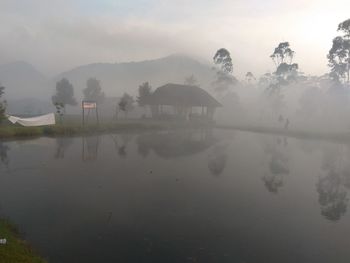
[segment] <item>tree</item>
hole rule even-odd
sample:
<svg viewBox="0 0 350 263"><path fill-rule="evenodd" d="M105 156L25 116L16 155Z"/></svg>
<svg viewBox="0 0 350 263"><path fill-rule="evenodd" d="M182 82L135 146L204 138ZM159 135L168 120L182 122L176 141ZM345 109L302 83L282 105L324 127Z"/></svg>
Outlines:
<svg viewBox="0 0 350 263"><path fill-rule="evenodd" d="M224 48L222 48L218 50L217 51L215 54L213 59L215 64L220 66L221 70L226 73L228 74L233 72L233 68L232 59L228 50Z"/></svg>
<svg viewBox="0 0 350 263"><path fill-rule="evenodd" d="M197 84L197 80L195 76L192 74L190 76L186 77L184 83L185 85L194 86L198 86Z"/></svg>
<svg viewBox="0 0 350 263"><path fill-rule="evenodd" d="M277 68L280 64L285 63L291 63L295 53L290 47L290 46L289 42L281 42L275 49L272 55L270 56L274 62Z"/></svg>
<svg viewBox="0 0 350 263"><path fill-rule="evenodd" d="M137 102L139 106L144 107L149 101L149 99L152 93L152 88L149 82L144 82L144 83L140 85L138 90L139 96L137 98Z"/></svg>
<svg viewBox="0 0 350 263"><path fill-rule="evenodd" d="M127 118L127 114L134 108L133 103L134 105L134 100L132 96L126 93L125 92L122 98L121 97L119 104L118 102L119 110L120 110L124 112L125 116L125 118Z"/></svg>
<svg viewBox="0 0 350 263"><path fill-rule="evenodd" d="M297 63L293 63L292 64L295 53L290 47L290 46L289 42L281 42L274 50L273 54L270 56L276 66L276 70L275 74L277 82L277 85L271 86L271 88L277 88L281 85L285 85L290 83L292 80L296 81L298 74L297 69L298 71L298 65Z"/></svg>
<svg viewBox="0 0 350 263"><path fill-rule="evenodd" d="M216 79L213 83L215 87L215 90L220 93L228 90L228 88L233 86L237 84L238 80L232 75L233 69L232 59L230 55L230 52L224 48L220 48L215 54L213 58L214 64L218 66L219 66L219 68L216 73Z"/></svg>
<svg viewBox="0 0 350 263"><path fill-rule="evenodd" d="M83 90L84 100L91 101L95 101L98 103L103 103L103 102L105 99L105 95L101 88L100 81L95 78L89 78L86 83L86 85L87 87Z"/></svg>
<svg viewBox="0 0 350 263"><path fill-rule="evenodd" d="M330 77L336 82L341 83L347 82L349 85L350 79L350 19L348 19L339 24L337 31L341 31L343 34L343 36L338 36L333 39L332 47L329 51L327 56L329 64L328 64L331 69Z"/></svg>
<svg viewBox="0 0 350 263"><path fill-rule="evenodd" d="M5 115L7 103L6 100L0 100L0 124L6 117ZM0 84L0 99L1 99L5 92L5 87Z"/></svg>
<svg viewBox="0 0 350 263"><path fill-rule="evenodd" d="M65 113L66 105L70 105L74 106L77 105L77 101L74 97L74 90L73 86L67 79L63 78L61 80L56 83L56 93L52 98L52 102L55 106L57 110L57 112L61 114Z"/></svg>
<svg viewBox="0 0 350 263"><path fill-rule="evenodd" d="M247 82L250 83L254 80L256 79L252 72L247 72L245 76Z"/></svg>

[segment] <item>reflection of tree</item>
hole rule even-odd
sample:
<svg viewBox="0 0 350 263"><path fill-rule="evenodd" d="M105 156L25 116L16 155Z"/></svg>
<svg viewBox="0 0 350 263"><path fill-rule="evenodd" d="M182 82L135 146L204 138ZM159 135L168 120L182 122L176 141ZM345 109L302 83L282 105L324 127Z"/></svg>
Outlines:
<svg viewBox="0 0 350 263"><path fill-rule="evenodd" d="M143 156L147 156L151 150L159 156L163 158L174 158L183 156L192 155L203 151L207 149L217 141L213 137L209 131L203 130L199 131L187 130L182 130L182 131L145 134L139 136L136 141L138 146L138 152Z"/></svg>
<svg viewBox="0 0 350 263"><path fill-rule="evenodd" d="M10 149L7 145L2 142L0 142L0 159L2 163L6 166L8 166L9 162L8 152Z"/></svg>
<svg viewBox="0 0 350 263"><path fill-rule="evenodd" d="M136 140L138 148L138 153L145 158L146 157L147 157L150 151L150 148L148 144L146 143L145 142L142 136L138 136L137 140Z"/></svg>
<svg viewBox="0 0 350 263"><path fill-rule="evenodd" d="M211 173L215 176L219 176L224 170L226 166L227 158L227 151L228 145L226 144L221 143L216 145L215 145L209 155L208 164L208 168Z"/></svg>
<svg viewBox="0 0 350 263"><path fill-rule="evenodd" d="M120 158L125 158L127 157L127 147L130 141L132 140L133 136L134 135L126 134L122 134L118 135L112 135L112 139L114 143L115 148Z"/></svg>
<svg viewBox="0 0 350 263"><path fill-rule="evenodd" d="M321 206L321 214L326 218L333 221L339 220L346 212L348 200L346 190L342 187L341 183L341 179L338 174L333 171L329 171L328 175L326 177L320 178L317 184L317 191L319 194L319 203Z"/></svg>
<svg viewBox="0 0 350 263"><path fill-rule="evenodd" d="M98 153L99 141L99 136L90 136L88 137L82 137L82 160L85 161L93 161L97 159Z"/></svg>
<svg viewBox="0 0 350 263"><path fill-rule="evenodd" d="M63 159L65 154L66 149L72 144L73 140L72 138L66 138L62 137L60 138L56 138L56 147L55 158L58 159Z"/></svg>
<svg viewBox="0 0 350 263"><path fill-rule="evenodd" d="M349 177L349 166L347 165L347 161L342 152L335 152L331 150L324 155L323 164L322 168L325 173L320 176L317 185L316 185L319 196L319 203L321 207L321 214L327 219L332 221L336 221L340 219L346 212L349 198L348 197L349 183L348 185Z"/></svg>
<svg viewBox="0 0 350 263"><path fill-rule="evenodd" d="M269 171L264 175L262 179L267 190L272 193L278 193L279 188L283 187L283 179L284 175L289 174L288 161L284 148L288 145L287 141L285 138L282 145L280 138L278 138L274 143L270 144L266 147L265 152L269 157L269 166L268 164Z"/></svg>

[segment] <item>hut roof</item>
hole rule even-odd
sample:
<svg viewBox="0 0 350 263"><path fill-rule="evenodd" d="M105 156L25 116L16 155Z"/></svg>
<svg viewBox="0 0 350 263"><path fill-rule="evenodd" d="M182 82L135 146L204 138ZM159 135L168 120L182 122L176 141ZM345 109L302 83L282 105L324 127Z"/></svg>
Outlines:
<svg viewBox="0 0 350 263"><path fill-rule="evenodd" d="M157 88L152 95L150 99L149 104L154 105L161 105L184 106L194 106L217 107L221 107L222 105L206 91L196 86L183 85L179 84L172 84L170 83L163 86Z"/></svg>

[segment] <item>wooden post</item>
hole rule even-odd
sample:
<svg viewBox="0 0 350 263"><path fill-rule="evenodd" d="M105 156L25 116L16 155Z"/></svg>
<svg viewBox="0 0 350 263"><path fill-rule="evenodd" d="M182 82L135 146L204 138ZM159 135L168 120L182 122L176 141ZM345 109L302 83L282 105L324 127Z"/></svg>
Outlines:
<svg viewBox="0 0 350 263"><path fill-rule="evenodd" d="M99 121L98 108L96 103L96 110L95 108L96 114L97 125L99 125Z"/></svg>
<svg viewBox="0 0 350 263"><path fill-rule="evenodd" d="M84 101L82 101L82 122L83 128L85 125L85 116L84 105Z"/></svg>

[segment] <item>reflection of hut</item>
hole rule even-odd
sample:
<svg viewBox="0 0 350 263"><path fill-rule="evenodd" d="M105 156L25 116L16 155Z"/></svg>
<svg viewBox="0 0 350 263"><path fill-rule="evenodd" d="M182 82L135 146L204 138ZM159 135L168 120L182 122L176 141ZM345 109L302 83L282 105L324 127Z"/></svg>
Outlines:
<svg viewBox="0 0 350 263"><path fill-rule="evenodd" d="M156 89L151 96L148 103L151 107L152 111L152 116L156 118L160 118L164 117L168 118L174 116L178 118L187 120L195 118L212 120L217 107L221 107L222 105L206 91L196 86L173 84L167 84Z"/></svg>
<svg viewBox="0 0 350 263"><path fill-rule="evenodd" d="M159 133L140 135L137 140L138 145L139 153L145 156L148 154L151 149L159 156L165 158L174 158L184 156L188 156L199 153L206 150L216 142L216 140L209 131L204 131L196 133L188 131L190 132L179 132Z"/></svg>

